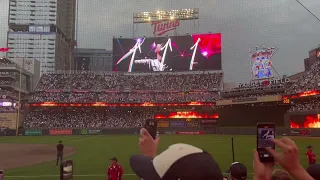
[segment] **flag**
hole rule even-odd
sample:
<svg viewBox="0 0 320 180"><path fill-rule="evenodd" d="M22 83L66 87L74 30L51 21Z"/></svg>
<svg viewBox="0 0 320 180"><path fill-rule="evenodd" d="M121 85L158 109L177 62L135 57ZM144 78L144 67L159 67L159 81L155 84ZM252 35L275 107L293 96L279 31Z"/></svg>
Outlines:
<svg viewBox="0 0 320 180"><path fill-rule="evenodd" d="M0 52L8 52L10 49L11 48L0 48Z"/></svg>

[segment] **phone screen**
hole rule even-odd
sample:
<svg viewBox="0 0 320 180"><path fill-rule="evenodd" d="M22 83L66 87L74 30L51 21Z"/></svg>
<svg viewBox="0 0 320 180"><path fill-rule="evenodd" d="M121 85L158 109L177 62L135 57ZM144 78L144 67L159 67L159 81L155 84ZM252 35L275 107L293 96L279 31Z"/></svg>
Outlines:
<svg viewBox="0 0 320 180"><path fill-rule="evenodd" d="M152 119L147 119L149 120L146 120L145 128L153 138L154 140L157 136L157 121Z"/></svg>
<svg viewBox="0 0 320 180"><path fill-rule="evenodd" d="M275 128L274 124L258 124L257 127L257 150L259 154L260 160L261 162L272 161L273 161L273 159L272 155L265 150L266 147L269 147L275 149L275 144L270 140L275 138Z"/></svg>

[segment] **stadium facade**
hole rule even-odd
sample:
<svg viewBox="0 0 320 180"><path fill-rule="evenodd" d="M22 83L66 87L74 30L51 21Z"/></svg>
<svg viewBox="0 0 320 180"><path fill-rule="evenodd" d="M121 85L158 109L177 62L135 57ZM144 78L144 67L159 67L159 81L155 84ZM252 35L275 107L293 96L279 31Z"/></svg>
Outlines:
<svg viewBox="0 0 320 180"><path fill-rule="evenodd" d="M111 71L112 69L112 55L113 55L112 51L108 51L104 49L91 49L77 48L75 51L75 58L74 60L75 64L75 68L76 70L95 71Z"/></svg>
<svg viewBox="0 0 320 180"><path fill-rule="evenodd" d="M36 59L40 61L41 65L40 69L41 73L51 73L57 70L65 70L73 68L74 45L76 45L75 36L75 26L76 4L76 0L65 1L61 0L36 0L32 1L14 0L10 0L9 9L7 40L7 46L11 49L6 56L14 61L19 61L15 58L25 58L29 60Z"/></svg>
<svg viewBox="0 0 320 180"><path fill-rule="evenodd" d="M25 69L21 69L19 65L10 60L6 58L0 58L0 112L1 126L3 126L12 129L16 129L17 115L16 110L18 109L19 101L21 104L20 108L24 109L23 106L28 100L30 92L33 90L38 80L34 80L35 76ZM24 118L24 111L22 110L19 115L20 122L22 122ZM39 76L35 78L39 78ZM32 62L35 63L37 62ZM38 68L39 70L39 65ZM20 90L20 95L19 93Z"/></svg>

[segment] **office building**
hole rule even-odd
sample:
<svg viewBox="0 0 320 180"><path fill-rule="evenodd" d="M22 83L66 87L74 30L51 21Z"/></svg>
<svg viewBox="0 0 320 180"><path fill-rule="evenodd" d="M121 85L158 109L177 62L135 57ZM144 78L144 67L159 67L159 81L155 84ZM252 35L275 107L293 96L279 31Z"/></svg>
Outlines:
<svg viewBox="0 0 320 180"><path fill-rule="evenodd" d="M52 73L58 70L66 70L73 69L74 65L73 61L74 59L74 46L76 45L75 34L76 0L33 0L29 1L21 0L10 0L9 5L9 16L8 25L9 29L7 39L8 46L11 50L7 53L7 57L17 62L16 58L26 58L24 59L33 61L35 59L40 61L40 73Z"/></svg>
<svg viewBox="0 0 320 180"><path fill-rule="evenodd" d="M96 71L112 71L112 50L108 51L104 49L89 49L77 48L75 54L75 62L76 68L77 70Z"/></svg>

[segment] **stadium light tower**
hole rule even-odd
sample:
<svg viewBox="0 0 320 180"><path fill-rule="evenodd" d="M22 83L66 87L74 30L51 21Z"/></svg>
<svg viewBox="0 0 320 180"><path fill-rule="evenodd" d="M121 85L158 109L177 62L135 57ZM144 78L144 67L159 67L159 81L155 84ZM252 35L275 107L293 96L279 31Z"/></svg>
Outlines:
<svg viewBox="0 0 320 180"><path fill-rule="evenodd" d="M197 23L193 23L194 28L198 30L199 32L199 8L187 8L189 9L169 10L150 11L135 13L133 13L133 37L135 37L135 29L137 29L138 25L143 23L147 24L151 24L155 28L153 29L158 29L155 27L162 27L159 29L165 28L172 30L177 28L179 25L180 21L185 20L192 20L196 21L197 19ZM153 32L157 36L163 35L163 33L157 34ZM161 23L165 23L166 24L161 24Z"/></svg>
<svg viewBox="0 0 320 180"><path fill-rule="evenodd" d="M199 9L197 8L190 8L192 9L188 9L172 10L162 11L146 12L134 13L133 18L133 22L136 23L147 23L157 21L161 21L180 20L190 20L199 19Z"/></svg>

